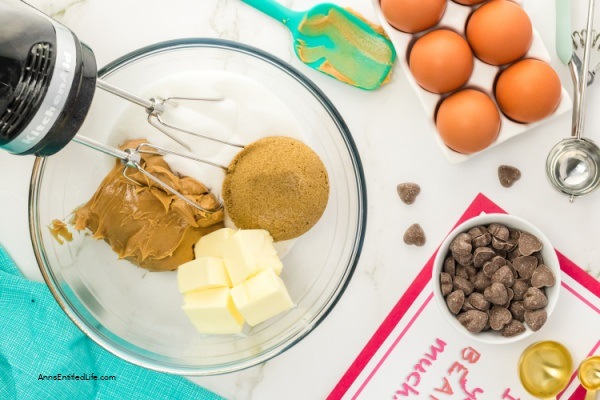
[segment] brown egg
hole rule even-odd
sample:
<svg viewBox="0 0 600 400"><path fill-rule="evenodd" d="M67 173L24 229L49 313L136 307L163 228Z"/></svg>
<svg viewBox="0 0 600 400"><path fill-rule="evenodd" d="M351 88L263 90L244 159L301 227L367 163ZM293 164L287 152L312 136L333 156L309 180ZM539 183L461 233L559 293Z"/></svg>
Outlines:
<svg viewBox="0 0 600 400"><path fill-rule="evenodd" d="M527 14L519 5L507 0L493 0L483 5L473 13L467 23L466 36L476 56L484 62L494 65L503 65L514 61L525 55L531 45L533 35L532 24Z"/></svg>
<svg viewBox="0 0 600 400"><path fill-rule="evenodd" d="M492 99L483 92L472 89L465 89L452 94L442 102L437 112L436 125L441 138L448 147L460 153L469 154L485 149L496 140L500 129L500 114Z"/></svg>
<svg viewBox="0 0 600 400"><path fill-rule="evenodd" d="M455 2L462 5L475 5L480 4L488 0L452 0Z"/></svg>
<svg viewBox="0 0 600 400"><path fill-rule="evenodd" d="M518 122L531 123L542 119L553 113L560 103L561 95L561 83L557 74L551 66L542 61L534 59L524 59L510 66L500 74L496 84L495 93L496 99L502 111L510 118Z"/></svg>
<svg viewBox="0 0 600 400"><path fill-rule="evenodd" d="M474 62L472 51L464 38L451 30L440 29L428 33L416 40L409 57L409 67L417 83L426 90L435 93L446 93L454 90L465 84L469 79L473 70Z"/></svg>
<svg viewBox="0 0 600 400"><path fill-rule="evenodd" d="M437 24L441 19L444 13L446 6L446 0L381 0L380 3L383 14L387 21L395 28L404 32L413 33L425 30Z"/></svg>

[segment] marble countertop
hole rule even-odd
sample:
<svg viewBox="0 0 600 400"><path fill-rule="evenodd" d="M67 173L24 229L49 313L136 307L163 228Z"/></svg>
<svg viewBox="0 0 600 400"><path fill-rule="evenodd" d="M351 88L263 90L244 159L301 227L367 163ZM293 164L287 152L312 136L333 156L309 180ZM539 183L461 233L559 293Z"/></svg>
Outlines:
<svg viewBox="0 0 600 400"><path fill-rule="evenodd" d="M547 153L556 142L570 134L571 117L568 113L458 165L447 163L434 138L434 131L401 70L397 67L389 84L374 92L366 92L348 86L304 66L294 55L289 34L284 27L237 0L118 1L114 0L33 0L32 4L72 29L95 52L99 66L142 46L165 40L186 37L213 37L239 41L270 52L298 68L319 86L336 106L351 130L363 161L368 189L368 218L366 239L358 267L342 298L324 322L296 346L265 364L229 375L192 379L198 383L230 399L318 399L327 395L477 193L482 192L509 212L527 219L544 231L557 248L597 278L600 274L600 193L595 193L571 203L547 183L544 168ZM27 217L27 199L33 158L0 154L1 176L0 199L0 240L29 278L41 280L30 244ZM525 0L525 7L552 56L552 63L569 91L571 87L568 71L558 60L554 51L554 9L547 0ZM408 206L399 201L395 185L406 181L418 182L422 190L415 204ZM501 187L497 177L497 167L502 164L513 165L521 170L523 177L510 188ZM412 223L420 223L428 239L423 247L407 246L402 241L403 233ZM332 0L340 5L349 6L371 19L375 18L371 0ZM584 135L600 141L600 113L588 112ZM600 90L591 87L587 110L600 107ZM284 1L291 8L304 9L316 4L316 0ZM574 19L583 22L583 10L574 10Z"/></svg>

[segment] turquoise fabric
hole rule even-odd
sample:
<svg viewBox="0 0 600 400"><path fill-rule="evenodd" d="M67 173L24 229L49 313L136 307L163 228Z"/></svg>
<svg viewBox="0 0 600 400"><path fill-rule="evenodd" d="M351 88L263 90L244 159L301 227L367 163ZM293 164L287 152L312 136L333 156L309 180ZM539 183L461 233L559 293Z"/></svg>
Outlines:
<svg viewBox="0 0 600 400"><path fill-rule="evenodd" d="M155 372L127 363L103 349L82 333L61 310L45 284L30 281L23 277L4 249L0 245L0 399L5 400L62 400L110 400L114 399L141 400L175 399L218 400L223 398L181 377ZM40 380L40 375L53 377L61 374L61 380ZM114 380L99 380L104 376L115 376ZM85 379L76 380L74 375Z"/></svg>

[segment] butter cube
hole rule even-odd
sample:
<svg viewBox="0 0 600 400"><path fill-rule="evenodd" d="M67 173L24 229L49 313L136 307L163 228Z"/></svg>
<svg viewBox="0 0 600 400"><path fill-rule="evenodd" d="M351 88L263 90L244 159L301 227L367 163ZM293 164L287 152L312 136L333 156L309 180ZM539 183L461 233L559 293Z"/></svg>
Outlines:
<svg viewBox="0 0 600 400"><path fill-rule="evenodd" d="M265 241L264 246L258 261L258 270L263 271L268 269L272 269L277 275L280 275L283 267L283 265L279 257L275 248L274 248L272 240L270 241Z"/></svg>
<svg viewBox="0 0 600 400"><path fill-rule="evenodd" d="M249 325L254 326L276 315L293 307L293 304L283 282L272 269L268 269L250 278L241 284L233 287L231 290L231 295L234 303L237 308L244 317Z"/></svg>
<svg viewBox="0 0 600 400"><path fill-rule="evenodd" d="M258 230L239 230L222 242L221 249L226 268L232 283L234 286L240 284L247 278L258 272L258 262L264 246L265 240L265 236Z"/></svg>
<svg viewBox="0 0 600 400"><path fill-rule="evenodd" d="M217 258L207 257L202 257L183 264L178 269L177 276L179 291L183 293L196 290L223 287L231 287L231 283L224 264L223 260Z"/></svg>
<svg viewBox="0 0 600 400"><path fill-rule="evenodd" d="M244 324L244 319L233 303L229 287L209 289L184 293L184 304L182 308L198 331L205 334L235 334L241 332Z"/></svg>
<svg viewBox="0 0 600 400"><path fill-rule="evenodd" d="M197 259L204 257L223 258L223 255L221 251L221 245L225 240L233 235L236 231L229 228L222 228L200 238L194 247L195 257Z"/></svg>

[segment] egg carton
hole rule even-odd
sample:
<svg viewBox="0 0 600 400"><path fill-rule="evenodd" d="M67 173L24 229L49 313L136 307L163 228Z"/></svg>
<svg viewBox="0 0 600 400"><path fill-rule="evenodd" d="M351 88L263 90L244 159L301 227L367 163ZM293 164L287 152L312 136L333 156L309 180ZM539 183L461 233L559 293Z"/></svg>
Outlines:
<svg viewBox="0 0 600 400"><path fill-rule="evenodd" d="M525 124L516 122L509 119L499 110L501 118L501 127L497 139L485 149L476 153L468 154L459 153L447 147L438 133L434 120L436 110L443 95L431 93L421 88L412 75L408 63L408 49L415 39L433 30L447 28L456 32L465 37L466 22L469 16L477 6L464 6L448 0L446 10L440 22L427 30L413 34L406 33L395 29L388 23L383 14L378 0L372 0L376 15L384 30L390 38L398 54L398 62L429 117L437 143L450 163L457 164L465 161L512 138L538 126L571 109L571 98L563 86L561 100L556 110L548 117L534 123ZM474 57L474 69L468 82L461 88L470 87L478 89L486 93L497 106L493 90L494 83L501 67L490 65ZM551 57L538 32L534 28L532 44L524 58L534 58L550 63ZM522 1L513 1L518 4L522 7Z"/></svg>

